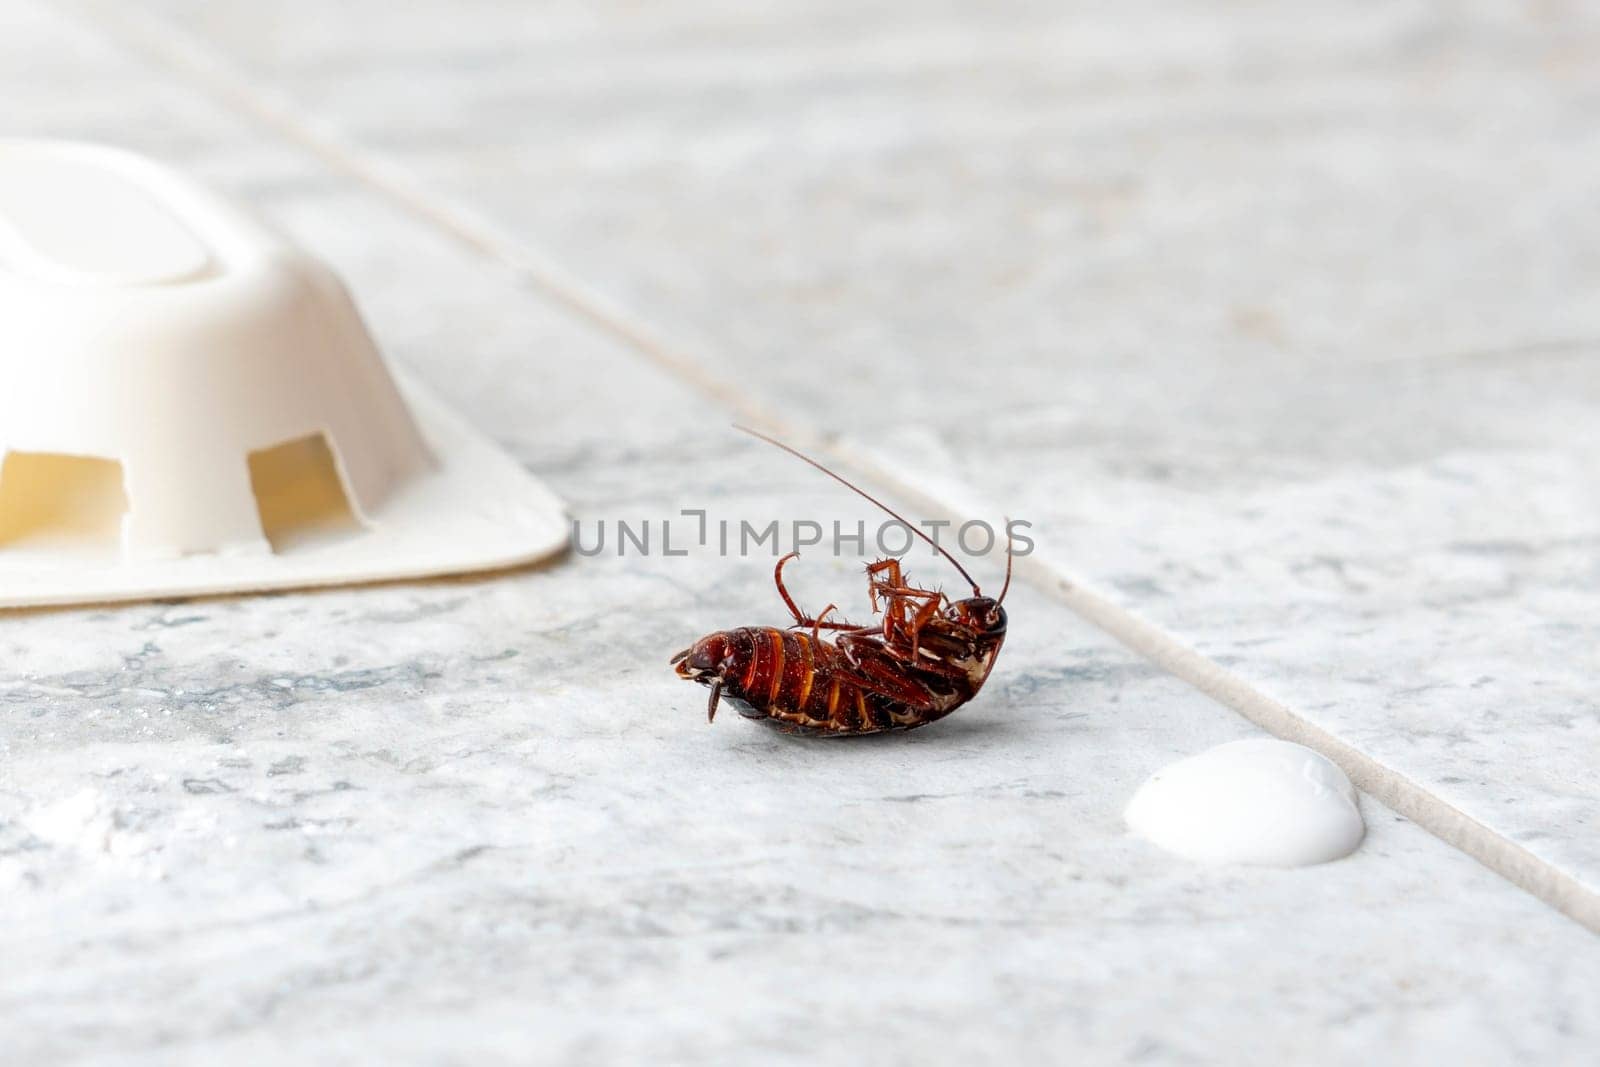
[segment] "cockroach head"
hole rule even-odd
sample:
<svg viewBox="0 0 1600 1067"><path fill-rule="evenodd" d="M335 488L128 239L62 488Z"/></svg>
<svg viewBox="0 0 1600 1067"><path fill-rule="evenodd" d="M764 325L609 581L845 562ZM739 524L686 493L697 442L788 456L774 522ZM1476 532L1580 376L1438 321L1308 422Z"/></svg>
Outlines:
<svg viewBox="0 0 1600 1067"><path fill-rule="evenodd" d="M977 596L952 602L944 611L944 615L950 621L984 634L1004 634L1007 626L1007 614L997 599L984 596Z"/></svg>

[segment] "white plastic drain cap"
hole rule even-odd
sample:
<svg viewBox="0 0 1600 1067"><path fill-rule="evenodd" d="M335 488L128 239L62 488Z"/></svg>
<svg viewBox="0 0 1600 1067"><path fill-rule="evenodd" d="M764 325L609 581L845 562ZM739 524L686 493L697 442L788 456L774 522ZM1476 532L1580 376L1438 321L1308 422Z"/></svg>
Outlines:
<svg viewBox="0 0 1600 1067"><path fill-rule="evenodd" d="M560 502L516 463L413 384L398 387L340 283L328 269L233 206L172 170L115 149L45 142L0 142L0 607L242 591L435 575L529 563L564 549L568 527Z"/></svg>

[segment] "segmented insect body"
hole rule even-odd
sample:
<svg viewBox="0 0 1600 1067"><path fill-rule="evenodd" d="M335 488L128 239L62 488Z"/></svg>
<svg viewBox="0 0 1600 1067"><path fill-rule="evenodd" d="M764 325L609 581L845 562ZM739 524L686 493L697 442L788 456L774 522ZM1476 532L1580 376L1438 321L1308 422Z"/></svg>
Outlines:
<svg viewBox="0 0 1600 1067"><path fill-rule="evenodd" d="M882 620L862 627L831 618L833 604L813 618L800 610L784 585L783 568L798 552L779 560L774 575L777 590L794 619L792 628L744 627L709 634L671 659L679 676L709 686L708 717L713 719L720 700L728 699L744 717L759 720L788 732L820 736L846 736L920 727L946 716L975 696L989 675L1005 637L1007 621L1002 602L1011 580L1011 555L1008 548L1005 586L999 599L985 598L960 563L908 522L906 527L930 542L972 585L973 597L952 601L940 591L913 586L905 579L898 559L879 560L868 567L870 601ZM904 522L885 505L812 459L766 436L747 431L801 458Z"/></svg>

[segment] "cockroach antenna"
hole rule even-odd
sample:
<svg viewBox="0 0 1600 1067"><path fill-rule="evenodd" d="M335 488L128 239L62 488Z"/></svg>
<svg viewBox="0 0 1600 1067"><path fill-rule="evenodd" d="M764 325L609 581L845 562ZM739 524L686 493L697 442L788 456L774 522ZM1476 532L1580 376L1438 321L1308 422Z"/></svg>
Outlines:
<svg viewBox="0 0 1600 1067"><path fill-rule="evenodd" d="M734 428L768 443L792 455L810 465L864 498L898 521L914 534L920 537L951 563L972 588L974 598L982 595L979 587L964 567L945 549L932 538L875 497L816 460L785 443L751 428L736 424ZM1010 579L1010 550L1008 542L1007 587Z"/></svg>
<svg viewBox="0 0 1600 1067"><path fill-rule="evenodd" d="M1006 537L1006 569L1004 583L996 604L1003 604L1011 583L1013 564L1013 545L1014 541L1011 529L1011 521L1007 515L1005 519Z"/></svg>

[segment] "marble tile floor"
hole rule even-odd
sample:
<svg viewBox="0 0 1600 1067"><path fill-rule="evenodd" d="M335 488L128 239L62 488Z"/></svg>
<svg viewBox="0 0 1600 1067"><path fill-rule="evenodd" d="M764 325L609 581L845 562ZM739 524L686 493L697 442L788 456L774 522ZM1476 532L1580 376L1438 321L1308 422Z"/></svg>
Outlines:
<svg viewBox="0 0 1600 1067"><path fill-rule="evenodd" d="M964 515L1012 509L1037 523L1042 562L1014 595L1014 635L983 701L929 731L838 746L794 745L731 717L706 727L701 693L669 675L665 656L706 629L782 619L766 559L576 556L527 573L424 585L0 616L1 1024L16 1062L311 1062L948 1061L1000 1055L1059 1062L1202 1062L1251 1054L1289 1062L1574 1061L1600 1039L1600 947L1586 930L1416 821L1366 795L1367 841L1349 860L1304 871L1210 870L1175 861L1125 834L1120 807L1145 775L1175 757L1258 731L1231 690L1221 702L1118 644L1130 618L1215 665L1392 776L1531 858L1548 901L1581 918L1594 886L1592 640L1584 551L1596 515L1584 465L1595 384L1582 343L1512 356L1545 326L1592 337L1581 301L1540 319L1592 275L1578 253L1589 217L1570 218L1567 251L1537 245L1592 168L1578 127L1517 130L1538 162L1573 164L1473 234L1549 284L1473 301L1419 257L1411 299L1386 303L1384 271L1356 272L1357 237L1308 226L1314 254L1270 245L1254 268L1285 280L1270 314L1192 330L1245 282L1217 247L1265 203L1268 219L1338 215L1376 188L1309 168L1354 137L1375 152L1410 124L1447 146L1465 98L1573 122L1586 71L1549 63L1555 30L1524 27L1504 45L1484 12L1446 33L1421 9L1372 10L1323 36L1310 70L1248 62L1287 28L1238 19L1202 48L1151 5L1145 34L1102 32L1086 54L1154 42L1085 112L1064 106L1052 49L1018 26L933 24L878 44L824 20L811 38L759 20L723 49L709 8L648 17L552 7L543 77L521 67L520 8L480 5L363 24L361 8L152 7L157 21L9 0L0 7L0 121L8 131L112 140L171 159L258 207L345 273L383 345L560 490L589 523L704 506L729 517L865 515L815 474L725 429L751 411L826 443L886 488ZM1109 136L1170 100L1187 69L1213 102L1259 109L1211 146ZM1017 194L1086 142L1085 167L1129 170L1133 153L1176 153L1132 191L1039 192L1038 228L1016 256ZM817 557L794 574L800 596L864 609L855 562ZM1442 227L1516 169L1484 145L1456 145L1477 185L1440 206ZM198 48L265 103L234 98L163 48ZM1288 83L1279 105L1330 107L1307 131L1252 98L1251 82ZM1119 265L1130 272L1080 309L1065 274ZM631 132L561 108L592 90L595 110L628 98ZM849 122L809 96L821 75L855 88ZM1334 321L1327 278L1351 276L1365 312ZM585 75L584 48L621 48L630 77ZM1431 96L1400 73L1420 47L1446 72ZM1204 282L1146 320L1132 312L1192 270ZM1109 607L1082 618L1057 575L1086 579ZM1218 217L1176 218L1180 172ZM1218 193L1253 164L1277 199ZM941 186L951 155L970 146L970 186ZM1373 111L1394 92L1412 107L1372 133ZM650 104L681 140L652 152ZM428 106L388 108L399 78ZM994 326L1010 322L1017 339L986 359ZM721 89L764 85L741 112ZM546 262L579 287L553 292ZM1021 53L1018 82L993 73Z"/></svg>
<svg viewBox="0 0 1600 1067"><path fill-rule="evenodd" d="M1495 7L1313 5L1288 17L1225 4L1208 16L1158 2L1115 17L1068 5L1009 4L984 15L792 4L740 19L711 4L641 13L631 6L418 5L395 21L366 4L273 7L152 0L142 16L110 17L119 38L358 171L723 404L801 434L844 439L838 457L873 455L872 472L951 506L957 497L1025 514L1038 525L1054 580L1106 593L1091 606L1150 623L1133 640L1152 655L1163 638L1229 671L1281 729L1359 757L1363 782L1567 913L1600 927L1600 856L1592 830L1600 797L1594 551L1600 526L1595 459L1600 217L1591 204L1600 158L1592 110L1600 27L1583 8L1561 5L1511 15Z"/></svg>

